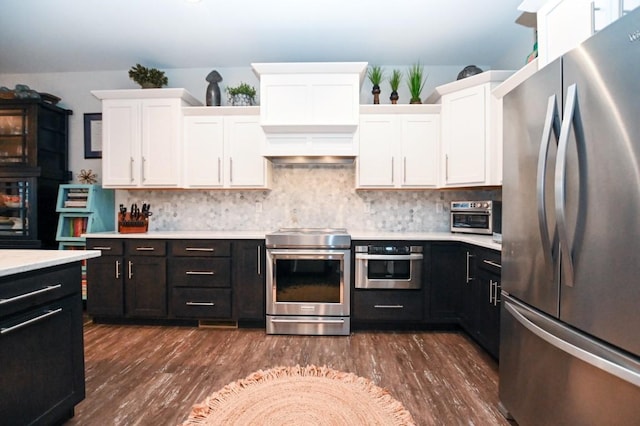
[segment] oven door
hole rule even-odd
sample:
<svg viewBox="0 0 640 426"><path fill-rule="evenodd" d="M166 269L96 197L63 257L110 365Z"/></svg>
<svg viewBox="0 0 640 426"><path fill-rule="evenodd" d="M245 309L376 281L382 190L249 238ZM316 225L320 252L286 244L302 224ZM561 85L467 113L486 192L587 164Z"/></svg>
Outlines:
<svg viewBox="0 0 640 426"><path fill-rule="evenodd" d="M319 250L285 249L267 249L267 276L266 309L268 315L317 316L348 316L350 309L350 250Z"/></svg>
<svg viewBox="0 0 640 426"><path fill-rule="evenodd" d="M355 256L355 288L362 289L421 289L423 253L413 253L406 255L381 255L375 254L357 253Z"/></svg>
<svg viewBox="0 0 640 426"><path fill-rule="evenodd" d="M453 211L451 214L451 232L471 233L480 234L486 234L491 235L492 231L491 214L484 212L459 212Z"/></svg>

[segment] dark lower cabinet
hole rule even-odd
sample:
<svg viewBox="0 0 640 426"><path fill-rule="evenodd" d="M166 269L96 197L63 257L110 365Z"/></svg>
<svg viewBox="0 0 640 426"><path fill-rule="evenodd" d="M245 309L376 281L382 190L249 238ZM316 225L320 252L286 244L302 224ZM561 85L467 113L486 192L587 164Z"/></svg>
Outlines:
<svg viewBox="0 0 640 426"><path fill-rule="evenodd" d="M0 417L0 423L10 425L48 425L58 423L72 416L75 405L84 399L85 395L81 292L80 287L80 263L76 262L63 267L47 268L36 272L26 273L0 279L0 298L5 302L0 309ZM20 286L13 286L16 280L21 280Z"/></svg>
<svg viewBox="0 0 640 426"><path fill-rule="evenodd" d="M424 305L423 304L423 290L363 290L355 290L353 294L353 307L352 318L354 322L421 322L423 318Z"/></svg>
<svg viewBox="0 0 640 426"><path fill-rule="evenodd" d="M124 317L124 280L123 276L124 264L124 241L114 239L87 239L86 247L90 250L101 250L102 256L87 260L87 312L94 317Z"/></svg>
<svg viewBox="0 0 640 426"><path fill-rule="evenodd" d="M235 305L235 317L240 321L244 320L257 322L261 323L265 323L265 294L266 290L265 263L265 257L264 240L239 240L233 242L233 253L232 257L233 271L233 290Z"/></svg>
<svg viewBox="0 0 640 426"><path fill-rule="evenodd" d="M429 322L458 323L460 314L462 286L465 280L466 269L464 266L466 262L465 252L459 243L432 243L431 248L431 277L428 295L428 318Z"/></svg>
<svg viewBox="0 0 640 426"><path fill-rule="evenodd" d="M481 249L477 253L477 268L476 272L479 292L477 299L477 312L475 332L476 337L479 342L496 360L499 356L500 322L500 289L501 265L500 261L501 257L499 252Z"/></svg>
<svg viewBox="0 0 640 426"><path fill-rule="evenodd" d="M125 259L126 265L125 290L125 311L127 316L139 318L163 318L167 316L167 305L166 258L143 255L139 256L130 256Z"/></svg>

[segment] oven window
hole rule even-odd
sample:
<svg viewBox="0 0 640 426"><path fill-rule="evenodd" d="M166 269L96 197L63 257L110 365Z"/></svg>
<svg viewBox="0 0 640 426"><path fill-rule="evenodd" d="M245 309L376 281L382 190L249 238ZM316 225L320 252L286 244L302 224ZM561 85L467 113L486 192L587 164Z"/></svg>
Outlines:
<svg viewBox="0 0 640 426"><path fill-rule="evenodd" d="M489 215L485 214L471 214L453 213L453 227L462 228L468 228L489 229Z"/></svg>
<svg viewBox="0 0 640 426"><path fill-rule="evenodd" d="M293 260L276 259L276 302L333 303L341 303L341 261L324 259L320 260L297 259Z"/></svg>
<svg viewBox="0 0 640 426"><path fill-rule="evenodd" d="M368 260L368 279L381 279L404 280L410 279L410 260Z"/></svg>

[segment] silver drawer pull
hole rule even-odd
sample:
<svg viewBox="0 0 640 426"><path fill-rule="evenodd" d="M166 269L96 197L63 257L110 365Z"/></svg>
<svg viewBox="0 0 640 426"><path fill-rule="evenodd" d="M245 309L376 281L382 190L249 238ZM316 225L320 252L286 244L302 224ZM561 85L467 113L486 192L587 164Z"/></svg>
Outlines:
<svg viewBox="0 0 640 426"><path fill-rule="evenodd" d="M50 310L43 314L31 319L15 325L10 327L0 329L0 334L6 334L42 320L46 318L57 314L62 312L62 307L54 310Z"/></svg>
<svg viewBox="0 0 640 426"><path fill-rule="evenodd" d="M189 247L185 248L185 251L189 251L204 252L214 252L215 250L215 248L202 248L192 247Z"/></svg>
<svg viewBox="0 0 640 426"><path fill-rule="evenodd" d="M495 262L488 260L483 260L483 262L489 265L499 268L501 268L501 264L499 264Z"/></svg>
<svg viewBox="0 0 640 426"><path fill-rule="evenodd" d="M155 248L153 247L136 247L136 251L155 251Z"/></svg>
<svg viewBox="0 0 640 426"><path fill-rule="evenodd" d="M374 308L379 309L403 309L404 307L405 306L401 305L397 304L399 305L374 305Z"/></svg>
<svg viewBox="0 0 640 426"><path fill-rule="evenodd" d="M61 288L63 284L59 284L51 286L47 286L41 289L6 299L0 299L0 305L11 303L16 301L40 294L55 290Z"/></svg>
<svg viewBox="0 0 640 426"><path fill-rule="evenodd" d="M346 320L342 319L331 320L329 319L316 319L318 320L312 319L278 319L274 318L269 320L273 323L284 323L307 324L344 324Z"/></svg>
<svg viewBox="0 0 640 426"><path fill-rule="evenodd" d="M189 301L185 303L188 306L215 306L215 303L213 302L197 302Z"/></svg>
<svg viewBox="0 0 640 426"><path fill-rule="evenodd" d="M216 273L213 271L185 271L186 275L213 275Z"/></svg>
<svg viewBox="0 0 640 426"><path fill-rule="evenodd" d="M108 251L112 250L112 247L104 246L95 246L97 247L93 247L90 249L97 250L103 250Z"/></svg>

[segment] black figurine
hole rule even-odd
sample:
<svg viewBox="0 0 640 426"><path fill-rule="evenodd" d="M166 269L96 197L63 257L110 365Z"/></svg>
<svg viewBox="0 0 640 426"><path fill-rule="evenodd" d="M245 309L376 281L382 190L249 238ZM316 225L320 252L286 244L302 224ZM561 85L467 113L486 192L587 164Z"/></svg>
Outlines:
<svg viewBox="0 0 640 426"><path fill-rule="evenodd" d="M221 96L219 85L217 84L223 80L220 74L216 70L212 70L208 75L205 80L209 82L206 93L206 106L221 106Z"/></svg>

